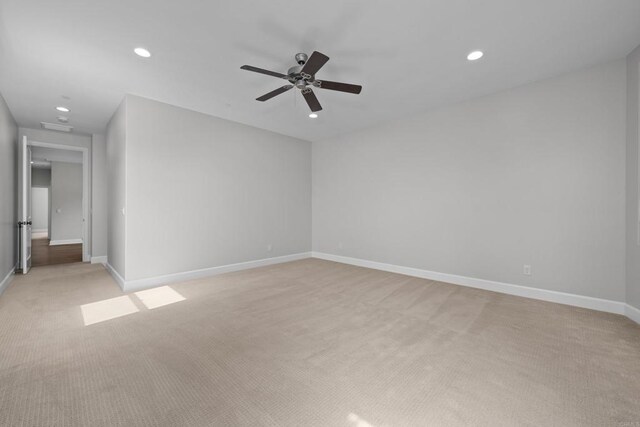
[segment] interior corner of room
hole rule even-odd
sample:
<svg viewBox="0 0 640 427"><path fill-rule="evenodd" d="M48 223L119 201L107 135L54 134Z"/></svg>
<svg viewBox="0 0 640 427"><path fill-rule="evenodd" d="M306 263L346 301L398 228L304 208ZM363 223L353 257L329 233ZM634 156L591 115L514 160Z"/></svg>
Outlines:
<svg viewBox="0 0 640 427"><path fill-rule="evenodd" d="M640 8L632 0L498 5L402 2L402 6L330 3L337 10L317 11L304 4L278 15L260 5L261 16L224 0L216 7L187 0L188 8L163 3L163 10L132 0L130 5L59 7L45 21L16 1L0 13L0 99L0 334L11 338L4 363L0 356L0 378L18 391L0 394L0 423L54 424L57 419L90 426L102 418L113 424L230 425L468 425L473 424L604 425L640 423L640 347ZM40 25L30 31L17 24L29 15ZM140 384L154 393L139 397ZM49 359L36 356L54 348ZM83 395L85 384L96 396Z"/></svg>

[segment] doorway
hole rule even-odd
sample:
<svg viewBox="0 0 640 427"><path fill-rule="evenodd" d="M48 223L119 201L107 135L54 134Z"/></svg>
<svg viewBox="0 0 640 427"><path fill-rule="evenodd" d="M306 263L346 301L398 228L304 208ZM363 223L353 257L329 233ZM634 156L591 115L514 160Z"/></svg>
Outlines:
<svg viewBox="0 0 640 427"><path fill-rule="evenodd" d="M21 164L23 169L22 200L20 246L22 272L26 274L30 267L77 262L88 261L89 242L87 221L88 215L88 150L83 147L70 146L25 140Z"/></svg>

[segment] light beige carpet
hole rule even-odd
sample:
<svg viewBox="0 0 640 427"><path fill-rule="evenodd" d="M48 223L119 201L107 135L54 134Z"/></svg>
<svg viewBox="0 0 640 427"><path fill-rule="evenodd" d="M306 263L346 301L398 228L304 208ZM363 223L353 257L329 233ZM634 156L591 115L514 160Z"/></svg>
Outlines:
<svg viewBox="0 0 640 427"><path fill-rule="evenodd" d="M27 277L18 277L0 298L0 425L7 426L352 426L525 425L546 426L555 425L640 426L640 327L624 317L312 259L177 284L152 293L124 296L101 265L76 264L35 268Z"/></svg>

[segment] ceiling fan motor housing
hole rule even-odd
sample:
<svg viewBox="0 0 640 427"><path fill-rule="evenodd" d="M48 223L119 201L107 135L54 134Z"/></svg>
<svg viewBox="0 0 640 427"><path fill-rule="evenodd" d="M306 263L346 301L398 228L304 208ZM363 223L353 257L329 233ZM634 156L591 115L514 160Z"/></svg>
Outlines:
<svg viewBox="0 0 640 427"><path fill-rule="evenodd" d="M307 54L303 53L298 53L295 55L295 59L297 63L301 66L305 64L307 62L308 58Z"/></svg>
<svg viewBox="0 0 640 427"><path fill-rule="evenodd" d="M288 76L293 77L291 76L296 76L300 75L300 73L303 67L303 65L298 65L300 66L296 66L289 68L288 73L287 71Z"/></svg>
<svg viewBox="0 0 640 427"><path fill-rule="evenodd" d="M299 89L304 89L309 83L313 83L314 79L314 76L302 72L303 69L308 59L307 54L303 53L299 53L295 55L295 60L299 65L292 67L288 70L288 80L293 84Z"/></svg>

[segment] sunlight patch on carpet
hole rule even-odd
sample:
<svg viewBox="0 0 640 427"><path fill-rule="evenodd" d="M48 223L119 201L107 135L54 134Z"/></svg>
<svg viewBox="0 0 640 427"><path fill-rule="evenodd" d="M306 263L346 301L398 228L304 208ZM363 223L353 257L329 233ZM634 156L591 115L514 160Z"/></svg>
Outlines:
<svg viewBox="0 0 640 427"><path fill-rule="evenodd" d="M356 414L354 413L350 413L347 418L352 424L355 427L374 427L374 426L363 419Z"/></svg>
<svg viewBox="0 0 640 427"><path fill-rule="evenodd" d="M84 321L84 325L87 326L138 312L139 310L128 296L122 296L82 305L81 309Z"/></svg>
<svg viewBox="0 0 640 427"><path fill-rule="evenodd" d="M185 300L183 296L169 286L161 286L163 287L154 288L137 292L134 293L148 309L152 309L164 306Z"/></svg>

